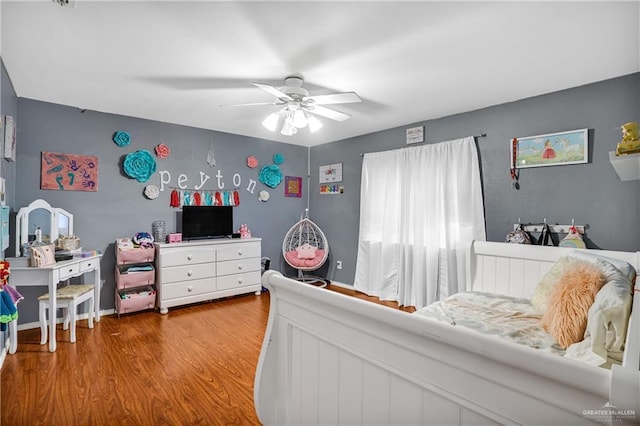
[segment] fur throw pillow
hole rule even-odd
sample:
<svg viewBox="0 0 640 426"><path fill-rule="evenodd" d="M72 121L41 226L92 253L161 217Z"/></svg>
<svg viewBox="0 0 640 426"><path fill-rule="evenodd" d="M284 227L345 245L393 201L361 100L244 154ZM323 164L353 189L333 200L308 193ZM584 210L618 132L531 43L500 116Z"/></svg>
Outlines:
<svg viewBox="0 0 640 426"><path fill-rule="evenodd" d="M574 265L579 261L575 259L565 256L558 259L551 267L547 273L541 279L534 290L531 297L531 303L536 310L542 314L547 310L548 303L551 292L558 283L563 273Z"/></svg>
<svg viewBox="0 0 640 426"><path fill-rule="evenodd" d="M557 285L551 290L547 308L542 317L542 327L553 336L558 344L565 350L572 344L583 340L587 324L589 307L593 304L596 295L605 282L605 278L600 270L596 266L582 262L579 262L564 271Z"/></svg>

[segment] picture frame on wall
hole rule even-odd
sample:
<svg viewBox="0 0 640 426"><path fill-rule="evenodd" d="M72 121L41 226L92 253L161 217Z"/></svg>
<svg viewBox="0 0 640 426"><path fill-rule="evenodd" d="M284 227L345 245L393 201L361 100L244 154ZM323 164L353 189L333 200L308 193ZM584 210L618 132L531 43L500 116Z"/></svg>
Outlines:
<svg viewBox="0 0 640 426"><path fill-rule="evenodd" d="M4 149L3 154L4 158L10 161L15 162L16 156L16 129L14 119L11 115L6 115L4 125Z"/></svg>
<svg viewBox="0 0 640 426"><path fill-rule="evenodd" d="M516 138L510 142L511 156L511 168L525 168L564 165L588 163L588 129L582 129L524 137Z"/></svg>

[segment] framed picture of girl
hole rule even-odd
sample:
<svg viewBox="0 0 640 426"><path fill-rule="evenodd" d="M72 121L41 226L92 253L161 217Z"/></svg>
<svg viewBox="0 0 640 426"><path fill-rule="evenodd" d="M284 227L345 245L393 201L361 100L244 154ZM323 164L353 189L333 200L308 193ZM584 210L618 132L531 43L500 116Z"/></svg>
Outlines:
<svg viewBox="0 0 640 426"><path fill-rule="evenodd" d="M570 130L569 131L517 138L513 139L510 144L511 154L511 168L523 168L588 163L588 129Z"/></svg>

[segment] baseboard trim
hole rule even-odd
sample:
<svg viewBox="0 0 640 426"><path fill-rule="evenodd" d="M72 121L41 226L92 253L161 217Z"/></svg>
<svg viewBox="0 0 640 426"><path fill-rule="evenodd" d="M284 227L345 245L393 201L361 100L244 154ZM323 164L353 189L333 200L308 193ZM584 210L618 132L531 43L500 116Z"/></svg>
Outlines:
<svg viewBox="0 0 640 426"><path fill-rule="evenodd" d="M354 290L354 286L352 285L347 284L331 280L330 283L330 285L332 285L343 288L349 290Z"/></svg>
<svg viewBox="0 0 640 426"><path fill-rule="evenodd" d="M34 329L39 329L40 325L39 321L37 322L32 322L28 323L18 324L18 331ZM100 312L101 317L115 314L115 310L113 307L112 309L102 310ZM76 319L79 320L88 319L88 313L83 313L77 315ZM65 319L62 317L58 317L56 323L61 324Z"/></svg>

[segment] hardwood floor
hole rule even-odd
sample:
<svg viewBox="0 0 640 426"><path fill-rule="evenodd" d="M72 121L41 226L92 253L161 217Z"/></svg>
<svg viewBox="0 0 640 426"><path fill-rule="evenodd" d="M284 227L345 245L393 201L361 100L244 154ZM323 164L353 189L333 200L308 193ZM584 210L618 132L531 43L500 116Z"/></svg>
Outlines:
<svg viewBox="0 0 640 426"><path fill-rule="evenodd" d="M39 329L18 332L18 352L7 356L1 371L1 395L0 420L2 425L192 425L248 425L259 424L253 404L253 381L268 315L269 293L259 296L249 295L180 308L171 309L166 316L150 311L118 317L114 315L102 317L93 330L87 328L86 320L77 322L77 343L69 344L69 332L59 328L57 352L49 354L47 345L41 346ZM332 290L378 303L377 299L334 286L328 286ZM387 306L397 307L393 302L382 302Z"/></svg>

